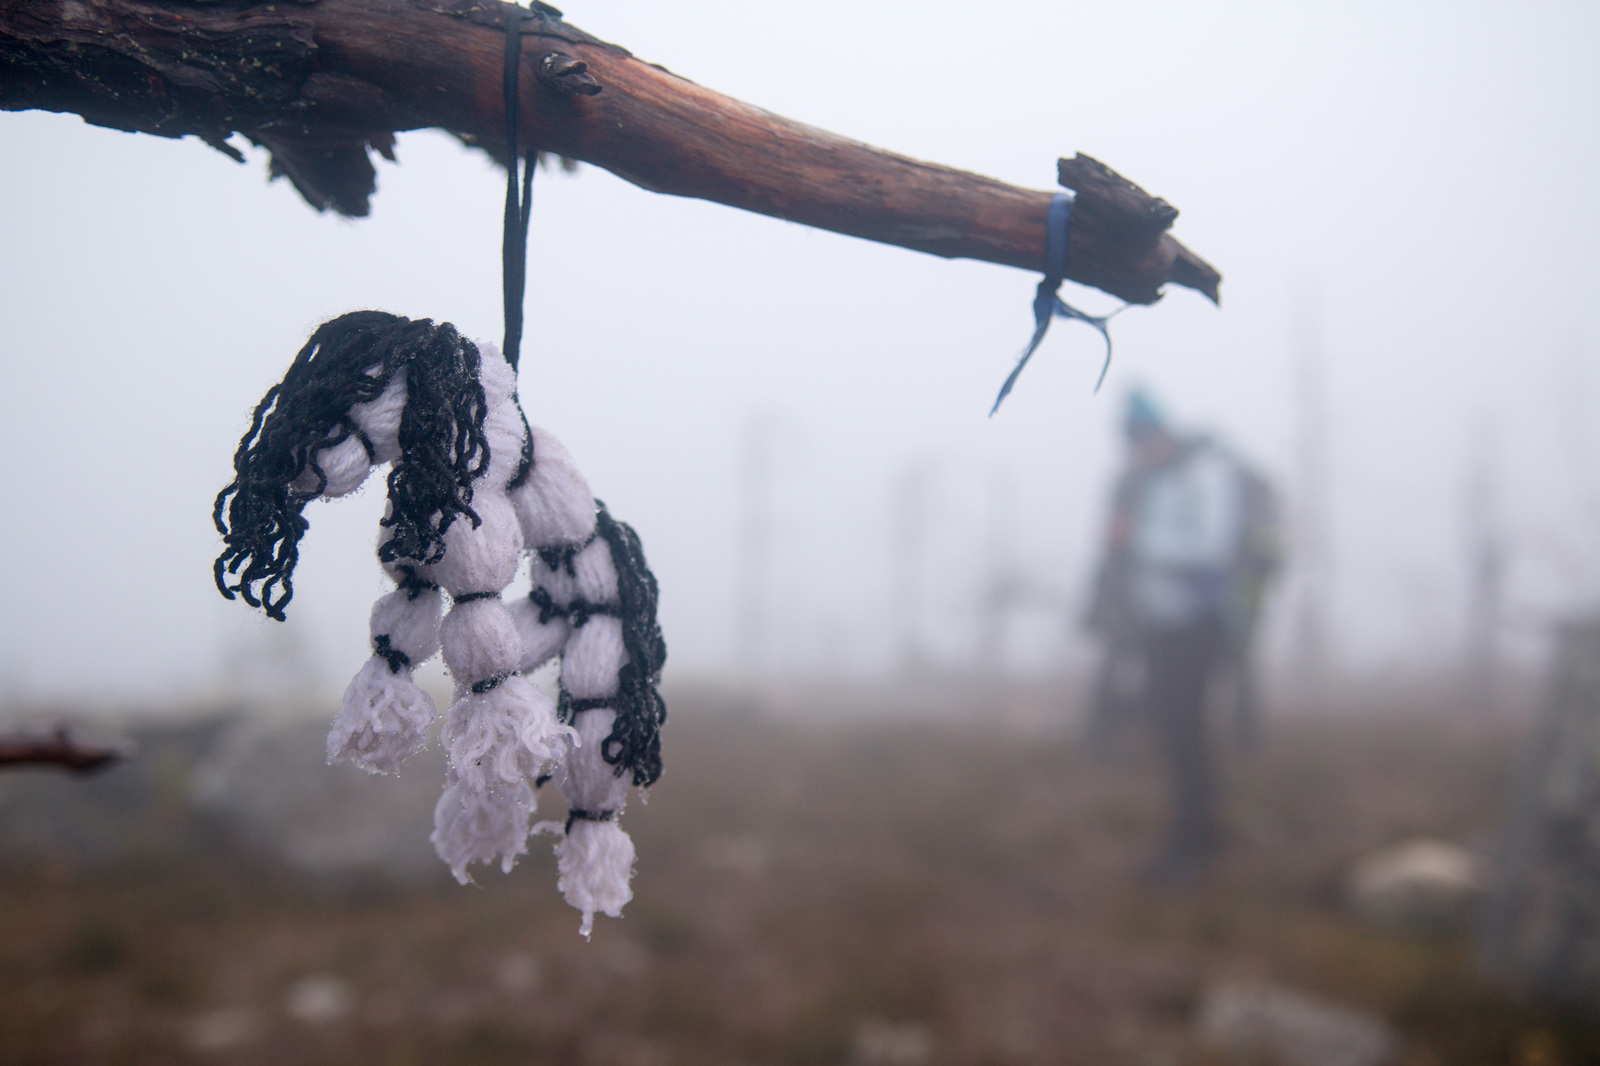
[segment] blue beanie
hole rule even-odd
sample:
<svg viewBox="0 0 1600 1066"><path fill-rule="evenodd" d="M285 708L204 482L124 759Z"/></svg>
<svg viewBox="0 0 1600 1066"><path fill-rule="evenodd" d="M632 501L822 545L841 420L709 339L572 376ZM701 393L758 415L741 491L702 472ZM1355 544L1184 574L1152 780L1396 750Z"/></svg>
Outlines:
<svg viewBox="0 0 1600 1066"><path fill-rule="evenodd" d="M1136 388L1128 394L1123 423L1124 434L1131 440L1138 441L1158 432L1164 432L1166 428L1165 418L1153 398L1143 389Z"/></svg>

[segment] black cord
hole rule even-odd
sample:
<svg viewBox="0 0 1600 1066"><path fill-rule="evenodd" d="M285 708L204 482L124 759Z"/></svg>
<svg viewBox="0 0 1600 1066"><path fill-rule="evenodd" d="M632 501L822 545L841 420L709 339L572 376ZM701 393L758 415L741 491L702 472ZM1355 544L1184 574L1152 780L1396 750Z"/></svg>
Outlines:
<svg viewBox="0 0 1600 1066"><path fill-rule="evenodd" d="M526 282L526 249L531 213L532 182L538 153L529 149L523 162L520 199L518 195L518 111L522 8L514 2L508 14L503 83L507 121L507 167L508 175L503 234L503 286L504 320L503 354L515 375L519 364ZM522 450L519 466L508 487L514 490L522 485L532 468L533 450L531 430L518 398L516 403L524 428Z"/></svg>
<svg viewBox="0 0 1600 1066"><path fill-rule="evenodd" d="M504 220L503 253L503 289L505 328L502 353L514 371L518 368L523 326L523 310L526 281L526 245L531 213L531 189L538 152L530 150L523 161L519 195L518 166L519 81L521 48L521 24L525 11L514 3L508 13L503 82L507 130L507 168L508 174Z"/></svg>

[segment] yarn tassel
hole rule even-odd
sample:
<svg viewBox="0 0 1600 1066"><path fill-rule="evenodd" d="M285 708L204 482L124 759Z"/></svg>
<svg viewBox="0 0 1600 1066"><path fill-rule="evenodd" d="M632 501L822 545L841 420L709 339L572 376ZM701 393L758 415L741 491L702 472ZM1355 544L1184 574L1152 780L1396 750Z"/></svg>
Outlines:
<svg viewBox="0 0 1600 1066"><path fill-rule="evenodd" d="M432 657L439 649L441 598L437 588L399 589L379 599L373 609L370 624L374 653L347 688L327 740L327 760L330 765L347 760L372 773L396 773L401 762L426 745L429 727L438 713L432 698L412 681L414 667Z"/></svg>

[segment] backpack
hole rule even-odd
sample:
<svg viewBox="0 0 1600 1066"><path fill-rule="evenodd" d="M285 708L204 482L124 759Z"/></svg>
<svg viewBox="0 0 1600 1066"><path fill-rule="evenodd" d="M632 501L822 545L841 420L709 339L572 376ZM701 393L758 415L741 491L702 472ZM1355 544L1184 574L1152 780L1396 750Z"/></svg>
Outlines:
<svg viewBox="0 0 1600 1066"><path fill-rule="evenodd" d="M1241 490L1241 527L1238 547L1228 580L1229 587L1225 612L1225 623L1234 641L1242 643L1248 641L1255 628L1267 587L1284 566L1286 552L1284 510L1279 494L1259 473L1236 461Z"/></svg>

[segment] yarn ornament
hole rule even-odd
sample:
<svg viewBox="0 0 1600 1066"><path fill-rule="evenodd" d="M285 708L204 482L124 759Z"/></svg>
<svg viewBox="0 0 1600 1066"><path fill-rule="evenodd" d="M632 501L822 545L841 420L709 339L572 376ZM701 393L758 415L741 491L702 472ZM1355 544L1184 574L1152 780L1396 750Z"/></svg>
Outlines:
<svg viewBox="0 0 1600 1066"><path fill-rule="evenodd" d="M517 399L515 370L492 344L473 344L447 324L363 310L333 320L316 329L282 380L259 403L234 459L235 478L217 497L213 518L225 544L214 570L219 590L281 621L290 599L307 502L350 495L387 464L388 504L379 528L377 559L396 587L373 604L369 626L372 654L347 687L327 739L327 760L387 774L427 744L438 709L413 679L416 668L439 652L455 688L439 730L448 768L430 840L459 883L470 883L469 866L498 861L508 874L535 829L557 832L558 888L583 915L582 933L589 935L596 912L616 917L631 897L634 845L618 824L631 785L647 789L661 774L659 731L667 716L658 689L666 649L656 620L657 588L633 529L611 517L557 439L528 424ZM568 804L567 821L531 826L539 785L552 778ZM543 693L526 675L559 658L558 699ZM503 594L531 552L532 589L508 605Z"/></svg>

